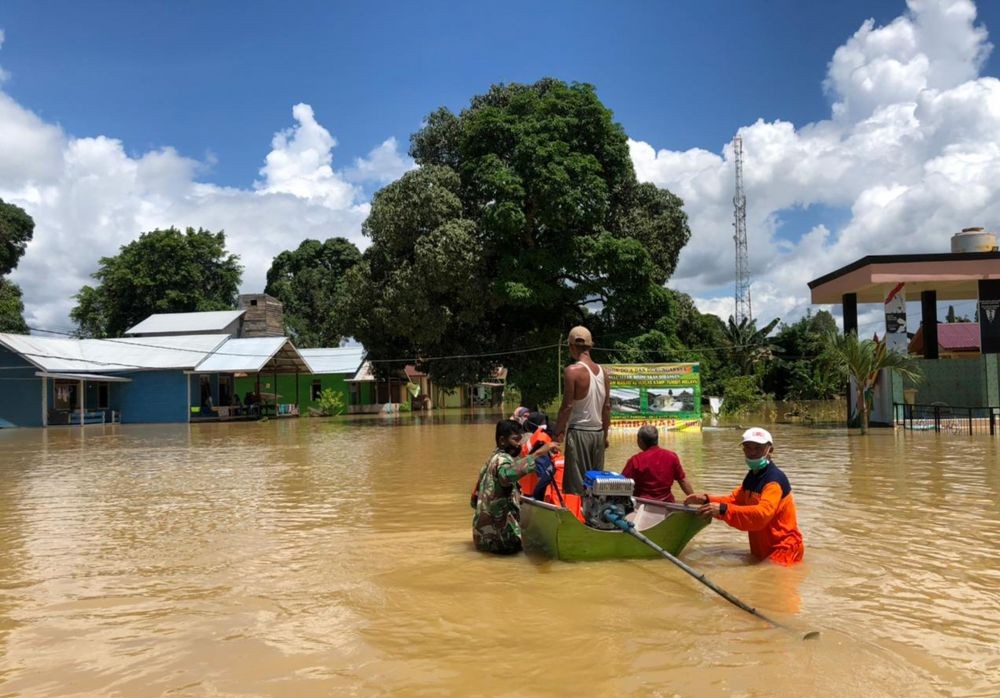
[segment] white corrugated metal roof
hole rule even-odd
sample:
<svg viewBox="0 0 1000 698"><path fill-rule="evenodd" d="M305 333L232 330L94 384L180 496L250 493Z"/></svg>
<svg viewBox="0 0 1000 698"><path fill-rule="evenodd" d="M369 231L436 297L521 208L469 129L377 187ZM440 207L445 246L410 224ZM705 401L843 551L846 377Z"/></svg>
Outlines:
<svg viewBox="0 0 1000 698"><path fill-rule="evenodd" d="M213 311L182 313L171 313L153 314L127 331L126 334L194 333L205 332L220 332L246 312L245 310L234 310L230 311Z"/></svg>
<svg viewBox="0 0 1000 698"><path fill-rule="evenodd" d="M361 364L364 354L364 348L360 346L354 347L298 349L299 352L309 365L313 373L320 374L354 374Z"/></svg>
<svg viewBox="0 0 1000 698"><path fill-rule="evenodd" d="M273 358L280 353L279 359L287 363L288 367L297 368L303 372L310 372L309 366L291 343L286 337L261 337L253 338L229 339L198 365L195 372L200 373L211 373L258 372Z"/></svg>
<svg viewBox="0 0 1000 698"><path fill-rule="evenodd" d="M206 356L228 339L228 335L196 335L157 337L123 338L106 340L96 339L54 338L26 335L0 334L0 343L45 371L54 372L99 372L153 369L191 369L198 365Z"/></svg>

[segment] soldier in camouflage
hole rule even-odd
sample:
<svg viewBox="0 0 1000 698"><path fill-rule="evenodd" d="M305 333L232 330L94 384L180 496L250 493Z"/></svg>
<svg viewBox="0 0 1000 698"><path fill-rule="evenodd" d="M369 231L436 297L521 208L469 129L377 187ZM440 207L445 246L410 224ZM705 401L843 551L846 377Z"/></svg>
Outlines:
<svg viewBox="0 0 1000 698"><path fill-rule="evenodd" d="M534 468L535 457L543 455L553 448L556 444L547 444L531 455L520 457L523 428L518 422L507 419L498 422L495 433L496 449L481 470L472 500L475 511L473 522L473 538L476 548L481 551L502 554L511 554L521 551L519 516L519 499L518 480Z"/></svg>

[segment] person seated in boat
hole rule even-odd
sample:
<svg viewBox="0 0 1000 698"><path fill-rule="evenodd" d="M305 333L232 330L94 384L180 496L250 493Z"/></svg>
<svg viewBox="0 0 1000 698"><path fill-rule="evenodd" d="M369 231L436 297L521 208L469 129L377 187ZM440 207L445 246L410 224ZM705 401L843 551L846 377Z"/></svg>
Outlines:
<svg viewBox="0 0 1000 698"><path fill-rule="evenodd" d="M637 431L637 443L640 453L633 455L627 462L621 474L635 481L634 496L669 502L676 501L671 491L675 481L686 495L694 494L694 490L688 480L679 458L676 453L658 446L658 429L652 425L644 425Z"/></svg>
<svg viewBox="0 0 1000 698"><path fill-rule="evenodd" d="M804 555L804 542L797 525L796 508L788 479L772 460L773 440L769 431L755 427L745 431L742 438L742 447L748 472L740 486L727 495L691 494L685 500L686 505L700 504L700 513L718 518L733 527L747 532L752 555L758 559L766 559L782 565L790 565L800 562Z"/></svg>
<svg viewBox="0 0 1000 698"><path fill-rule="evenodd" d="M543 444L533 455L521 456L522 426L514 420L504 419L497 423L495 431L495 449L480 472L475 490L472 496L472 504L475 509L473 521L473 542L479 551L501 554L512 554L521 550L519 497L518 480L528 473L534 470L536 458L546 455L554 447L553 443Z"/></svg>
<svg viewBox="0 0 1000 698"><path fill-rule="evenodd" d="M520 484L521 491L535 499L543 500L554 475L556 466L555 459L556 454L553 452L536 458L535 470L521 479ZM552 442L547 416L537 411L532 411L527 414L522 424L524 431L524 436L522 440L522 455L535 454L541 446Z"/></svg>
<svg viewBox="0 0 1000 698"><path fill-rule="evenodd" d="M523 426L528 416L531 411L529 408L522 406L518 406L514 411L510 419L517 422Z"/></svg>

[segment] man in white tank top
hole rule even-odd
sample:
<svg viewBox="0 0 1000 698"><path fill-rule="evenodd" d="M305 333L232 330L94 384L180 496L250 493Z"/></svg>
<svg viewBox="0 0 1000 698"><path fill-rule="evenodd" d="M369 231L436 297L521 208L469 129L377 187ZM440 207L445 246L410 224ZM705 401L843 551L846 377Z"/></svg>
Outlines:
<svg viewBox="0 0 1000 698"><path fill-rule="evenodd" d="M577 326L570 331L568 339L570 355L576 361L563 371L564 394L556 426L556 441L564 443L565 463L563 484L566 493L583 495L583 474L588 470L604 470L604 452L608 445L608 431L610 424L610 399L609 378L601 366L593 361L590 354L593 344L591 333L585 327Z"/></svg>

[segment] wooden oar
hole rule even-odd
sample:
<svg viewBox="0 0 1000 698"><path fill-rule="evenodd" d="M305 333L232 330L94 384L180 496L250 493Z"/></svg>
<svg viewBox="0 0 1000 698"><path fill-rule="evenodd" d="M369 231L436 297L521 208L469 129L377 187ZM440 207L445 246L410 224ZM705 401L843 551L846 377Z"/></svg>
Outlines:
<svg viewBox="0 0 1000 698"><path fill-rule="evenodd" d="M635 525L616 512L605 509L604 518L625 532L649 546L688 574L731 603L741 609L765 621L774 627L792 630L770 618L715 584L704 575L691 567L635 529ZM818 630L804 634L803 639L816 639L820 636Z"/></svg>

